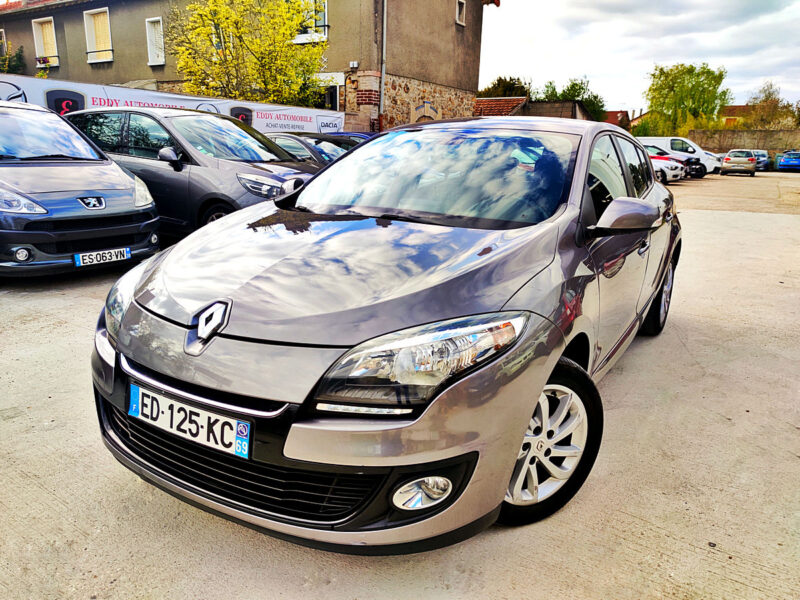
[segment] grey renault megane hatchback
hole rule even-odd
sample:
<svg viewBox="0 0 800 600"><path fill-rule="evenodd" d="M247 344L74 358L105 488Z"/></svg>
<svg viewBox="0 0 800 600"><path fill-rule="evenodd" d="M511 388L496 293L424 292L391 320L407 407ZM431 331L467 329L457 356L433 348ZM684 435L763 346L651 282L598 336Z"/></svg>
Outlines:
<svg viewBox="0 0 800 600"><path fill-rule="evenodd" d="M277 202L249 207L214 223L130 271L113 286L99 320L92 363L95 396L104 442L123 464L157 486L200 507L300 543L346 552L383 553L413 552L457 542L495 522L526 524L554 513L574 496L589 474L600 447L604 414L595 384L611 367L638 332L658 334L666 322L682 237L670 192L656 181L644 148L623 130L603 123L540 118L485 118L411 125L386 133L362 145Z"/></svg>

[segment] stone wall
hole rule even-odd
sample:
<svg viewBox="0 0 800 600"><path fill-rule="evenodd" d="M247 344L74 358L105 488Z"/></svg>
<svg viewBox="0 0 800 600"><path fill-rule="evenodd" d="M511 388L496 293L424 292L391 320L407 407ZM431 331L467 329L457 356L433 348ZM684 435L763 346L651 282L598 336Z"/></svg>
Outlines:
<svg viewBox="0 0 800 600"><path fill-rule="evenodd" d="M425 120L436 120L472 116L476 94L473 92L399 76L387 74L384 92L384 129Z"/></svg>
<svg viewBox="0 0 800 600"><path fill-rule="evenodd" d="M777 152L782 152L788 149L800 148L800 129L792 130L693 130L689 131L688 137L707 151L717 153L726 152L735 148L767 150L772 157Z"/></svg>

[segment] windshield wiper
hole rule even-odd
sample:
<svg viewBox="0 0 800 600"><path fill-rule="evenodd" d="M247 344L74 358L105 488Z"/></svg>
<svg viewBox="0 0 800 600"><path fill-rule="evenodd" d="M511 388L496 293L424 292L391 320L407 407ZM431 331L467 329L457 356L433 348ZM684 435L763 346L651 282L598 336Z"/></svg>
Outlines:
<svg viewBox="0 0 800 600"><path fill-rule="evenodd" d="M79 157L70 155L60 154L50 154L48 155L42 155L23 157L17 157L23 161L48 160L54 159L61 160L76 160L85 161L83 160L95 161L102 160L85 157Z"/></svg>
<svg viewBox="0 0 800 600"><path fill-rule="evenodd" d="M423 224L432 224L434 225L441 224L435 221L412 216L404 214L385 213L381 215L364 215L372 218L393 221L399 221Z"/></svg>

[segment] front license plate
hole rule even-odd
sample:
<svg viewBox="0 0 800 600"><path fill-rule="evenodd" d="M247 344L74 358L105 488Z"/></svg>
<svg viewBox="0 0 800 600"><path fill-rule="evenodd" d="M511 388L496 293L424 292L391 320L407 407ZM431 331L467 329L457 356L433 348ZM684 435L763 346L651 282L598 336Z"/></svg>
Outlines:
<svg viewBox="0 0 800 600"><path fill-rule="evenodd" d="M191 406L164 395L131 383L128 415L145 421L158 428L206 446L244 458L249 458L250 438L251 428L249 423Z"/></svg>
<svg viewBox="0 0 800 600"><path fill-rule="evenodd" d="M126 260L131 258L131 252L130 248L121 248L117 249L99 251L75 254L73 258L76 267L79 267Z"/></svg>

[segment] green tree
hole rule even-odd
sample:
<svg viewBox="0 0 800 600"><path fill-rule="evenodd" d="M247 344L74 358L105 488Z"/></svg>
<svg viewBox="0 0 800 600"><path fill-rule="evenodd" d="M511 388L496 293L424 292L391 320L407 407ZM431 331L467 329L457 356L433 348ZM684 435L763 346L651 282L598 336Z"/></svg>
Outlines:
<svg viewBox="0 0 800 600"><path fill-rule="evenodd" d="M308 43L292 43L300 32L315 32L315 22L323 6L315 0L197 0L183 8L173 7L166 39L168 51L177 57L177 69L185 79L184 87L187 92L210 96L309 106L317 104L322 96L325 83L315 75L323 69L323 55L328 45L322 36Z"/></svg>
<svg viewBox="0 0 800 600"><path fill-rule="evenodd" d="M23 46L19 46L14 52L10 43L7 46L5 55L0 55L0 73L19 74L24 73L25 67L23 56Z"/></svg>
<svg viewBox="0 0 800 600"><path fill-rule="evenodd" d="M682 133L689 128L707 125L718 122L718 116L722 107L732 103L733 97L729 89L722 86L727 72L724 68L713 70L705 62L700 65L689 65L680 63L670 67L656 65L650 76L651 82L646 94L650 113L646 127L658 130L657 135L670 135Z"/></svg>
<svg viewBox="0 0 800 600"><path fill-rule="evenodd" d="M591 91L588 79L584 78L581 79L573 78L567 84L560 92L553 81L548 81L543 88L534 90L531 95L532 100L537 101L581 101L587 109L591 116L596 121L604 121L606 117L606 112L604 99L598 94Z"/></svg>
<svg viewBox="0 0 800 600"><path fill-rule="evenodd" d="M516 77L501 77L496 78L491 85L478 91L477 97L491 98L506 97L530 97L530 83L522 80Z"/></svg>
<svg viewBox="0 0 800 600"><path fill-rule="evenodd" d="M747 103L751 108L749 113L745 119L745 127L753 129L790 129L798 126L798 113L796 112L800 105L794 106L788 101L781 97L779 87L771 81L766 80L760 89L751 95Z"/></svg>

